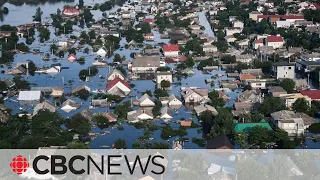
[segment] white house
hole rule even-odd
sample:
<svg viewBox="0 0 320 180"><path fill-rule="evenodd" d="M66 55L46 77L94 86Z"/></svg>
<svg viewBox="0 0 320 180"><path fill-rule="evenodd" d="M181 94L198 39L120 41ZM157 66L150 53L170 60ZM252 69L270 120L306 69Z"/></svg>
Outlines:
<svg viewBox="0 0 320 180"><path fill-rule="evenodd" d="M106 89L107 87L107 92L108 94L117 95L121 97L125 97L126 96L131 92L131 88L129 83L125 81L118 77L115 78L109 82L108 83Z"/></svg>
<svg viewBox="0 0 320 180"><path fill-rule="evenodd" d="M166 106L161 109L161 114L160 118L166 120L172 119L173 117L172 116L172 112L169 107Z"/></svg>
<svg viewBox="0 0 320 180"><path fill-rule="evenodd" d="M276 21L276 27L279 28L289 28L291 26L291 22L287 21Z"/></svg>
<svg viewBox="0 0 320 180"><path fill-rule="evenodd" d="M254 57L253 55L247 54L242 54L234 56L236 57L236 61L239 62L249 64L253 61Z"/></svg>
<svg viewBox="0 0 320 180"><path fill-rule="evenodd" d="M171 85L172 83L172 73L169 71L166 72L158 71L157 70L156 77L157 88L162 88L161 86L161 82L165 80L165 81L169 81Z"/></svg>
<svg viewBox="0 0 320 180"><path fill-rule="evenodd" d="M213 53L218 51L217 47L213 45L209 44L210 45L204 45L203 47L203 51L207 54Z"/></svg>
<svg viewBox="0 0 320 180"><path fill-rule="evenodd" d="M250 85L252 89L265 89L266 87L266 83L268 82L264 81L250 81L249 84Z"/></svg>
<svg viewBox="0 0 320 180"><path fill-rule="evenodd" d="M295 112L286 110L282 110L282 111L275 112L271 114L272 119L275 125L281 129L282 129L287 132L289 136L299 136L304 133L305 128L304 127L304 120L300 117L295 114Z"/></svg>
<svg viewBox="0 0 320 180"><path fill-rule="evenodd" d="M107 53L105 49L104 48L100 48L96 53L98 53L96 54L102 57L104 57Z"/></svg>
<svg viewBox="0 0 320 180"><path fill-rule="evenodd" d="M208 89L202 88L198 88L190 89L192 88L187 88L185 89L181 92L181 93L184 99L185 103L192 103L190 102L198 103L207 99L208 97Z"/></svg>
<svg viewBox="0 0 320 180"><path fill-rule="evenodd" d="M67 99L61 106L61 110L62 110L68 113L81 107L81 105L70 99Z"/></svg>
<svg viewBox="0 0 320 180"><path fill-rule="evenodd" d="M160 56L136 56L136 58L133 62L131 68L132 72L136 73L143 72L156 72L157 68L161 67L160 66ZM130 65L128 65L129 70L130 69Z"/></svg>
<svg viewBox="0 0 320 180"><path fill-rule="evenodd" d="M151 34L146 34L144 35L144 39L147 41L154 41L155 37L154 38L154 34L150 33Z"/></svg>
<svg viewBox="0 0 320 180"><path fill-rule="evenodd" d="M41 91L20 91L19 94L18 99L20 104L25 105L31 105L33 106L39 103L41 98L42 98L42 95Z"/></svg>
<svg viewBox="0 0 320 180"><path fill-rule="evenodd" d="M116 78L120 78L121 80L125 80L125 77L122 72L117 69L115 69L108 75L107 80L107 81L111 81L115 79Z"/></svg>
<svg viewBox="0 0 320 180"><path fill-rule="evenodd" d="M56 66L52 67L46 70L46 73L49 74L56 74L60 72L61 71L61 67L59 66Z"/></svg>
<svg viewBox="0 0 320 180"><path fill-rule="evenodd" d="M151 110L139 109L137 110L131 111L127 113L127 116L128 122L132 123L139 122L141 120L151 120L153 119L153 115Z"/></svg>
<svg viewBox="0 0 320 180"><path fill-rule="evenodd" d="M272 70L276 78L277 79L281 79L285 78L294 79L295 72L294 65L287 62L282 61L282 62L273 63L272 66Z"/></svg>
<svg viewBox="0 0 320 180"><path fill-rule="evenodd" d="M271 46L275 49L277 49L283 47L283 46L285 42L281 36L268 36L266 40L266 42L267 46Z"/></svg>
<svg viewBox="0 0 320 180"><path fill-rule="evenodd" d="M176 107L182 106L182 102L173 94L168 97L160 97L159 99L161 102L163 106Z"/></svg>
<svg viewBox="0 0 320 180"><path fill-rule="evenodd" d="M242 29L237 27L227 27L223 30L225 30L225 34L226 36L230 36L237 33L241 33L242 31Z"/></svg>
<svg viewBox="0 0 320 180"><path fill-rule="evenodd" d="M175 44L169 44L167 45L163 45L163 50L165 58L166 57L175 57L179 56L179 45Z"/></svg>
<svg viewBox="0 0 320 180"><path fill-rule="evenodd" d="M239 28L243 29L244 25L244 23L240 21L233 21L233 23L232 23L234 28Z"/></svg>
<svg viewBox="0 0 320 180"><path fill-rule="evenodd" d="M140 107L151 107L155 106L155 104L150 96L146 93L137 101L139 101Z"/></svg>
<svg viewBox="0 0 320 180"><path fill-rule="evenodd" d="M63 47L67 47L68 46L68 42L66 41L59 41L58 44L58 46Z"/></svg>

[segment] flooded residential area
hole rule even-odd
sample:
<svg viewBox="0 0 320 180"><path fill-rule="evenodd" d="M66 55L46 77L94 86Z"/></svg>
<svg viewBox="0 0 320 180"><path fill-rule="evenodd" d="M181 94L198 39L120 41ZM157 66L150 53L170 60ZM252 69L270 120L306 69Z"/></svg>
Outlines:
<svg viewBox="0 0 320 180"><path fill-rule="evenodd" d="M1 50L0 65L0 88L1 92L0 125L0 148L9 149L65 148L74 149L207 149L283 149L320 148L320 125L317 118L320 111L320 94L319 85L320 51L319 5L310 1L292 1L285 3L258 1L237 1L117 0L93 0L27 1L21 0L7 1L1 0L0 33Z"/></svg>

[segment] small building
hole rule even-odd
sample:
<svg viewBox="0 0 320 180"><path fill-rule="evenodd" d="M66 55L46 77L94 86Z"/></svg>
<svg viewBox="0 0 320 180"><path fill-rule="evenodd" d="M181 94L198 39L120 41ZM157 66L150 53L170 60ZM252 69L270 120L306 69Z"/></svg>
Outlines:
<svg viewBox="0 0 320 180"><path fill-rule="evenodd" d="M77 9L73 7L68 7L70 8L64 8L62 12L63 15L70 16L78 16L80 13L81 12Z"/></svg>
<svg viewBox="0 0 320 180"><path fill-rule="evenodd" d="M164 72L162 71L157 71L156 76L157 89L158 88L164 88L162 87L161 87L161 83L162 81L166 81L170 82L170 86L169 89L172 89L170 88L173 81L172 78L172 73L169 71Z"/></svg>
<svg viewBox="0 0 320 180"><path fill-rule="evenodd" d="M302 95L301 93L295 93L291 94L284 94L280 95L280 97L283 101L287 108L288 107L290 109L291 109L293 104L294 104L294 102L300 98L304 98L308 103L309 106L311 106L311 103L312 99L310 97Z"/></svg>
<svg viewBox="0 0 320 180"><path fill-rule="evenodd" d="M29 105L34 106L39 103L41 98L42 98L42 94L41 91L20 91L19 94L18 99L20 104L25 105Z"/></svg>
<svg viewBox="0 0 320 180"><path fill-rule="evenodd" d="M155 73L158 67L159 69L160 65L160 56L137 56L135 60L133 61L131 69L133 73L143 73L150 72ZM130 69L129 65L128 68Z"/></svg>
<svg viewBox="0 0 320 180"><path fill-rule="evenodd" d="M125 76L122 72L117 69L115 69L108 75L107 80L108 82L114 80L116 78L120 78L121 80L125 80Z"/></svg>
<svg viewBox="0 0 320 180"><path fill-rule="evenodd" d="M87 109L83 110L80 112L80 115L86 119L87 119L90 123L94 115L93 112Z"/></svg>
<svg viewBox="0 0 320 180"><path fill-rule="evenodd" d="M177 44L169 44L167 45L163 45L163 50L165 58L166 57L178 57L179 55L179 45Z"/></svg>
<svg viewBox="0 0 320 180"><path fill-rule="evenodd" d="M139 101L140 107L151 107L155 106L155 104L151 97L146 93L137 101Z"/></svg>
<svg viewBox="0 0 320 180"><path fill-rule="evenodd" d="M266 39L266 44L267 46L271 46L275 49L282 48L285 42L283 39L283 37L279 36L268 36Z"/></svg>
<svg viewBox="0 0 320 180"><path fill-rule="evenodd" d="M236 61L239 62L247 64L253 63L252 62L255 57L253 55L247 54L242 54L234 56L236 57Z"/></svg>
<svg viewBox="0 0 320 180"><path fill-rule="evenodd" d="M234 145L231 142L229 138L225 135L222 135L212 139L208 139L207 142L206 149L234 149Z"/></svg>
<svg viewBox="0 0 320 180"><path fill-rule="evenodd" d="M260 90L245 90L242 94L238 95L237 100L239 102L250 102L257 103L257 102L261 103L262 101L261 93Z"/></svg>
<svg viewBox="0 0 320 180"><path fill-rule="evenodd" d="M70 54L67 59L69 62L74 62L77 58L75 54Z"/></svg>
<svg viewBox="0 0 320 180"><path fill-rule="evenodd" d="M300 93L305 96L307 96L313 100L318 101L320 101L320 90L301 90Z"/></svg>
<svg viewBox="0 0 320 180"><path fill-rule="evenodd" d="M269 91L273 97L279 97L283 94L287 94L287 90L286 92L281 86L271 86L270 88L269 86Z"/></svg>
<svg viewBox="0 0 320 180"><path fill-rule="evenodd" d="M154 41L155 37L154 38L154 34L150 33L151 34L146 34L144 35L144 39L147 41Z"/></svg>
<svg viewBox="0 0 320 180"><path fill-rule="evenodd" d="M118 77L116 77L116 78L109 82L106 87L107 91L108 94L117 95L121 97L125 97L126 96L131 92L131 88L129 83L125 81Z"/></svg>
<svg viewBox="0 0 320 180"><path fill-rule="evenodd" d="M208 99L208 89L204 88L196 88L190 89L192 88L185 88L181 93L181 94L184 99L185 103L198 103L207 99Z"/></svg>
<svg viewBox="0 0 320 180"><path fill-rule="evenodd" d="M203 48L203 52L204 50L205 54L209 54L216 53L218 50L216 46L209 44L208 45L204 45Z"/></svg>
<svg viewBox="0 0 320 180"><path fill-rule="evenodd" d="M66 41L59 41L58 44L59 47L67 47L68 46L68 42Z"/></svg>
<svg viewBox="0 0 320 180"><path fill-rule="evenodd" d="M200 104L199 106L195 106L194 109L197 115L200 116L201 114L202 113L206 111L208 111L212 113L212 114L216 116L217 114L218 116L218 113L216 109L214 107L207 104Z"/></svg>
<svg viewBox="0 0 320 180"><path fill-rule="evenodd" d="M172 112L170 108L166 106L162 108L161 109L161 114L160 118L166 120L172 119L173 117L172 116Z"/></svg>
<svg viewBox="0 0 320 180"><path fill-rule="evenodd" d="M131 111L127 113L127 118L129 123L133 123L138 122L141 120L152 120L153 118L153 114L151 110L143 109L139 109L137 110Z"/></svg>
<svg viewBox="0 0 320 180"><path fill-rule="evenodd" d="M272 70L276 79L281 79L285 78L294 79L295 71L294 65L284 61L280 62L274 63L272 65Z"/></svg>
<svg viewBox="0 0 320 180"><path fill-rule="evenodd" d="M117 115L109 111L107 111L105 115L108 122L116 122L118 117Z"/></svg>
<svg viewBox="0 0 320 180"><path fill-rule="evenodd" d="M101 107L107 107L111 104L109 104L107 99L92 99L91 101L91 105L94 107L98 107L96 106Z"/></svg>
<svg viewBox="0 0 320 180"><path fill-rule="evenodd" d="M258 39L254 41L253 45L254 49L258 49L259 47L264 46L264 44L263 39Z"/></svg>
<svg viewBox="0 0 320 180"><path fill-rule="evenodd" d="M98 55L102 57L106 56L107 52L104 48L100 48L96 53Z"/></svg>
<svg viewBox="0 0 320 180"><path fill-rule="evenodd" d="M52 89L51 96L55 97L59 97L63 96L64 90L62 87L53 87Z"/></svg>
<svg viewBox="0 0 320 180"><path fill-rule="evenodd" d="M61 111L62 110L67 113L72 112L70 111L75 110L81 107L81 104L79 104L74 101L70 99L67 99L66 101L62 103L61 107Z"/></svg>
<svg viewBox="0 0 320 180"><path fill-rule="evenodd" d="M34 107L33 116L37 115L39 111L43 110L47 110L51 112L55 112L57 109L57 107L52 103L46 100L44 101L43 102L38 104Z"/></svg>
<svg viewBox="0 0 320 180"><path fill-rule="evenodd" d="M79 86L72 88L72 94L75 94L82 90L86 90L90 92L90 88L89 87L85 85L80 85L82 86Z"/></svg>
<svg viewBox="0 0 320 180"><path fill-rule="evenodd" d="M170 107L175 107L182 106L182 104L181 100L180 100L173 94L168 97L160 97L159 100L161 101L162 105L166 106L167 104Z"/></svg>
<svg viewBox="0 0 320 180"><path fill-rule="evenodd" d="M253 109L254 105L254 103L250 102L235 102L234 105L234 109L237 110L242 110L251 111Z"/></svg>
<svg viewBox="0 0 320 180"><path fill-rule="evenodd" d="M180 126L185 127L191 127L192 124L192 120L180 120Z"/></svg>
<svg viewBox="0 0 320 180"><path fill-rule="evenodd" d="M262 119L260 122L254 123L240 123L235 120L234 125L234 132L238 133L241 132L246 132L250 131L251 128L259 126L264 128L268 128L267 129L272 131L273 130L270 125L266 120Z"/></svg>
<svg viewBox="0 0 320 180"><path fill-rule="evenodd" d="M7 112L1 111L0 112L0 122L3 123L7 123L9 120L9 114L5 113Z"/></svg>

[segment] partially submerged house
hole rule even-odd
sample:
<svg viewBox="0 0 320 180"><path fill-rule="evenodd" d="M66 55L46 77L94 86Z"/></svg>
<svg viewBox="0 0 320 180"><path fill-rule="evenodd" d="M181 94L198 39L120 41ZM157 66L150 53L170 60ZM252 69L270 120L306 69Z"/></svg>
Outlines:
<svg viewBox="0 0 320 180"><path fill-rule="evenodd" d="M126 96L131 92L131 88L129 83L125 81L118 77L116 77L116 78L112 80L108 83L106 87L107 91L108 94L117 95L121 97L125 97Z"/></svg>
<svg viewBox="0 0 320 180"><path fill-rule="evenodd" d="M208 111L212 113L212 114L216 116L217 114L218 116L218 113L216 109L214 107L207 104L200 104L199 106L195 106L194 109L197 115L200 116L201 114L202 113L206 111Z"/></svg>
<svg viewBox="0 0 320 180"><path fill-rule="evenodd" d="M173 94L168 97L160 97L159 100L161 101L162 105L166 106L167 104L170 107L175 107L182 106L182 104L181 100L180 100Z"/></svg>
<svg viewBox="0 0 320 180"><path fill-rule="evenodd" d="M173 117L172 116L172 112L170 108L166 106L164 107L162 107L161 110L161 114L160 118L166 120L172 119Z"/></svg>
<svg viewBox="0 0 320 180"><path fill-rule="evenodd" d="M62 110L68 113L72 111L73 110L75 110L81 107L81 104L78 103L70 99L67 99L66 101L62 103L61 108Z"/></svg>
<svg viewBox="0 0 320 180"><path fill-rule="evenodd" d="M55 97L59 97L63 96L64 90L62 87L53 87L52 90L51 96Z"/></svg>
<svg viewBox="0 0 320 180"><path fill-rule="evenodd" d="M109 122L116 122L118 117L117 115L110 111L107 111L105 114L106 120Z"/></svg>
<svg viewBox="0 0 320 180"><path fill-rule="evenodd" d="M138 122L141 120L153 120L153 114L151 110L143 109L139 109L137 110L131 111L127 113L127 118L129 123L133 123Z"/></svg>
<svg viewBox="0 0 320 180"><path fill-rule="evenodd" d="M208 99L208 89L204 88L196 88L190 89L192 88L185 88L181 93L183 98L186 104L187 103L200 103L200 102L205 100Z"/></svg>
<svg viewBox="0 0 320 180"><path fill-rule="evenodd" d="M117 69L113 69L115 70L112 70L112 73L111 71L107 78L107 81L111 81L115 79L115 78L119 78L123 80L125 80L125 76L122 72Z"/></svg>
<svg viewBox="0 0 320 180"><path fill-rule="evenodd" d="M21 91L20 90L18 99L20 104L23 105L29 105L34 106L39 103L42 97L42 95L41 91Z"/></svg>
<svg viewBox="0 0 320 180"><path fill-rule="evenodd" d="M43 102L38 104L34 107L33 116L37 115L38 112L42 110L47 110L51 112L55 112L57 109L57 107L52 103L46 100L44 101Z"/></svg>
<svg viewBox="0 0 320 180"><path fill-rule="evenodd" d="M139 101L140 107L151 107L155 106L155 104L151 97L146 93L137 101Z"/></svg>

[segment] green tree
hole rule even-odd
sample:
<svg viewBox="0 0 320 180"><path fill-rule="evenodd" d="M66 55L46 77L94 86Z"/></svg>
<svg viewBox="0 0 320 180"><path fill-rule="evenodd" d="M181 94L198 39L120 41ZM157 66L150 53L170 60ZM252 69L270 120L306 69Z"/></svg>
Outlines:
<svg viewBox="0 0 320 180"><path fill-rule="evenodd" d="M154 142L152 145L151 149L170 149L170 145L168 143L162 142Z"/></svg>
<svg viewBox="0 0 320 180"><path fill-rule="evenodd" d="M168 92L165 90L160 89L156 89L154 92L154 96L158 98L161 97L165 97L169 96Z"/></svg>
<svg viewBox="0 0 320 180"><path fill-rule="evenodd" d="M51 44L50 47L50 51L54 53L56 53L57 49L58 51L58 46L55 44Z"/></svg>
<svg viewBox="0 0 320 180"><path fill-rule="evenodd" d="M116 105L115 110L114 108L114 112L117 116L118 114L118 118L124 120L127 118L127 113L130 111L132 111L131 105L129 101L127 101L121 104Z"/></svg>
<svg viewBox="0 0 320 180"><path fill-rule="evenodd" d="M118 149L124 149L128 146L127 145L125 140L120 138L121 139L117 139L113 144L113 148Z"/></svg>
<svg viewBox="0 0 320 180"><path fill-rule="evenodd" d="M7 90L7 86L5 82L4 81L0 81L0 93L2 91L6 91Z"/></svg>
<svg viewBox="0 0 320 180"><path fill-rule="evenodd" d="M229 109L223 108L222 108L217 109L217 110L219 114L215 117L214 116L213 124L210 131L208 135L208 137L213 138L221 135L234 133L233 132L233 126L234 124L233 120L233 116Z"/></svg>
<svg viewBox="0 0 320 180"><path fill-rule="evenodd" d="M211 101L210 105L211 105L216 108L217 107L221 107L225 105L225 101L221 98L220 99L218 91L212 90L214 91L212 91L208 94L208 98L209 97Z"/></svg>
<svg viewBox="0 0 320 180"><path fill-rule="evenodd" d="M240 158L239 161L236 162L236 169L237 177L239 180L256 179L263 180L267 180L268 178L268 168L264 165L259 162L252 157L248 157L246 158ZM254 171L250 171L253 169L254 169Z"/></svg>
<svg viewBox="0 0 320 180"><path fill-rule="evenodd" d="M264 100L258 107L258 112L264 114L262 115L269 116L271 113L287 109L285 105L283 104L282 100L278 97L272 97L267 96Z"/></svg>
<svg viewBox="0 0 320 180"><path fill-rule="evenodd" d="M170 81L166 80L162 80L160 85L162 85L160 86L164 89L170 87L171 85Z"/></svg>
<svg viewBox="0 0 320 180"><path fill-rule="evenodd" d="M79 8L83 8L84 4L84 0L79 0L78 8L79 6Z"/></svg>
<svg viewBox="0 0 320 180"><path fill-rule="evenodd" d="M225 64L229 64L236 63L236 59L235 56L228 55L224 55L226 56L221 57L221 61Z"/></svg>
<svg viewBox="0 0 320 180"><path fill-rule="evenodd" d="M291 79L286 79L288 78L284 79L280 82L280 86L286 91L288 92L286 93L293 93L294 91L295 86L295 82Z"/></svg>
<svg viewBox="0 0 320 180"><path fill-rule="evenodd" d="M192 58L188 57L186 61L186 63L187 67L192 68L195 64L194 58L193 60Z"/></svg>
<svg viewBox="0 0 320 180"><path fill-rule="evenodd" d="M302 112L308 114L310 110L310 106L308 102L305 98L298 98L292 105L292 109L297 112Z"/></svg>
<svg viewBox="0 0 320 180"><path fill-rule="evenodd" d="M87 135L91 129L91 125L90 125L89 121L80 114L79 113L75 115L71 117L73 118L67 120L67 127L73 131L81 135Z"/></svg>
<svg viewBox="0 0 320 180"><path fill-rule="evenodd" d="M114 57L113 62L115 63L116 62L120 62L121 63L122 62L122 58L121 58L120 54L115 54Z"/></svg>
<svg viewBox="0 0 320 180"><path fill-rule="evenodd" d="M36 12L34 16L34 21L42 22L41 21L41 17L43 13L44 12L42 12L40 7L39 6L36 10Z"/></svg>
<svg viewBox="0 0 320 180"><path fill-rule="evenodd" d="M249 147L248 140L248 134L245 132L240 132L236 134L235 135L235 143L239 145L241 149L247 149Z"/></svg>
<svg viewBox="0 0 320 180"><path fill-rule="evenodd" d="M153 96L151 91L150 90L146 90L143 94L143 95L146 94L148 94L151 98Z"/></svg>
<svg viewBox="0 0 320 180"><path fill-rule="evenodd" d="M255 146L253 147L262 148L267 148L266 143L269 143L271 140L271 135L270 131L266 128L259 126L254 126L256 127L252 127L249 131L249 139L248 137L249 144Z"/></svg>
<svg viewBox="0 0 320 180"><path fill-rule="evenodd" d="M160 116L161 115L161 111L162 105L161 101L157 100L155 101L155 105L152 109L152 112L155 117Z"/></svg>
<svg viewBox="0 0 320 180"><path fill-rule="evenodd" d="M88 98L89 96L90 98L90 92L88 90L84 89L83 89L79 91L75 94L75 95L81 99L83 100L87 100Z"/></svg>
<svg viewBox="0 0 320 180"><path fill-rule="evenodd" d="M49 29L48 29L44 27L41 27L39 28L40 38L45 40L46 41L50 39L50 33Z"/></svg>

